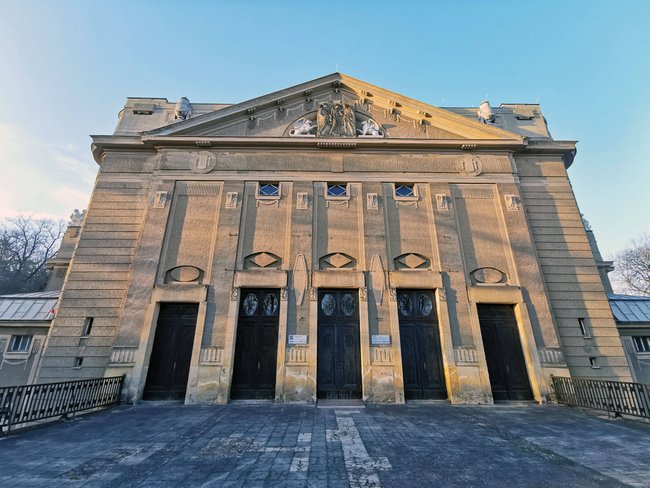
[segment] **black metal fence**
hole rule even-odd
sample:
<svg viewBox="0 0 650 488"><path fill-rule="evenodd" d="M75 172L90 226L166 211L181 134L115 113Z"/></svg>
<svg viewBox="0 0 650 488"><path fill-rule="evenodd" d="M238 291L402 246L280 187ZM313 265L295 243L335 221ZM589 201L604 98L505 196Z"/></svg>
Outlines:
<svg viewBox="0 0 650 488"><path fill-rule="evenodd" d="M13 426L101 407L118 404L125 376L60 382L55 383L0 387L0 433L8 433Z"/></svg>
<svg viewBox="0 0 650 488"><path fill-rule="evenodd" d="M552 379L558 403L574 406L579 406L603 410L614 413L650 418L650 385L637 383L558 377L553 376Z"/></svg>

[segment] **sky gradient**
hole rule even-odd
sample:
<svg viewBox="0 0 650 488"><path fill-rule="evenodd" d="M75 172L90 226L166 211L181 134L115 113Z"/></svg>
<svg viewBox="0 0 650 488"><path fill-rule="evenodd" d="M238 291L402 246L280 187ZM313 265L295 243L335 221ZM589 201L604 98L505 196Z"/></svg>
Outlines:
<svg viewBox="0 0 650 488"><path fill-rule="evenodd" d="M185 95L193 102L236 103L337 71L436 106L476 106L487 97L494 107L502 103L540 103L554 139L578 140L578 156L569 172L581 211L592 225L604 256L609 257L641 233L650 233L648 183L650 179L650 1L488 1L358 2L330 0L326 2L207 2L138 1L124 2L16 1L0 0L0 214L0 218L23 213L67 219L73 208L86 208L98 166L91 157L89 134L112 134L126 96L165 97L172 102Z"/></svg>

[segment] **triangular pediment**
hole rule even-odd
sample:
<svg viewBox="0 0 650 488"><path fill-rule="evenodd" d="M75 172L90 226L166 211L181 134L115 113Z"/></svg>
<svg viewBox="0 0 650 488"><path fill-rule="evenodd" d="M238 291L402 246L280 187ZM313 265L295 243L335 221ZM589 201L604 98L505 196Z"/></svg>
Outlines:
<svg viewBox="0 0 650 488"><path fill-rule="evenodd" d="M423 139L522 140L522 136L398 94L339 73L335 73L327 76L163 127L143 134L144 138L177 136L198 137L365 137L397 139ZM347 119L341 115L348 130L343 131L344 122L334 128L325 126L328 122L323 117L324 109L348 113Z"/></svg>

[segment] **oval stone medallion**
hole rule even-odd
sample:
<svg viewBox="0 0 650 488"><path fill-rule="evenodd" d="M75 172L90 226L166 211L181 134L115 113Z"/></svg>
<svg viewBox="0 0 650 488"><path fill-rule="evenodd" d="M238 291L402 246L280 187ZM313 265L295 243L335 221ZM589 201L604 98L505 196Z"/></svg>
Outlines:
<svg viewBox="0 0 650 488"><path fill-rule="evenodd" d="M181 282L191 282L195 281L199 279L201 275L201 271L199 268L192 266L179 266L170 270L169 273L170 278L174 281Z"/></svg>

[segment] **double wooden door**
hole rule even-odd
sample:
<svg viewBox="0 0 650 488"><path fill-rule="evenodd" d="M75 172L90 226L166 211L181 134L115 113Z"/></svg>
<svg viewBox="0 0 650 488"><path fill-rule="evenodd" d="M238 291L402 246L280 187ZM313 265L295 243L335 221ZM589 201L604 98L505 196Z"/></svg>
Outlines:
<svg viewBox="0 0 650 488"><path fill-rule="evenodd" d="M275 395L277 364L277 354L280 298L278 289L242 290L240 303L231 394L232 399L273 399Z"/></svg>
<svg viewBox="0 0 650 488"><path fill-rule="evenodd" d="M447 395L441 351L440 339L432 291L420 290L399 290L397 296L404 388L405 399L446 399Z"/></svg>
<svg viewBox="0 0 650 488"><path fill-rule="evenodd" d="M319 290L318 313L317 397L321 399L360 399L362 395L358 301L358 295L357 290Z"/></svg>
<svg viewBox="0 0 650 488"><path fill-rule="evenodd" d="M533 398L522 349L513 307L512 305L478 304L478 313L492 391L495 400L532 400Z"/></svg>
<svg viewBox="0 0 650 488"><path fill-rule="evenodd" d="M192 353L198 310L198 303L162 303L160 308L143 396L144 400L181 400L185 397Z"/></svg>

